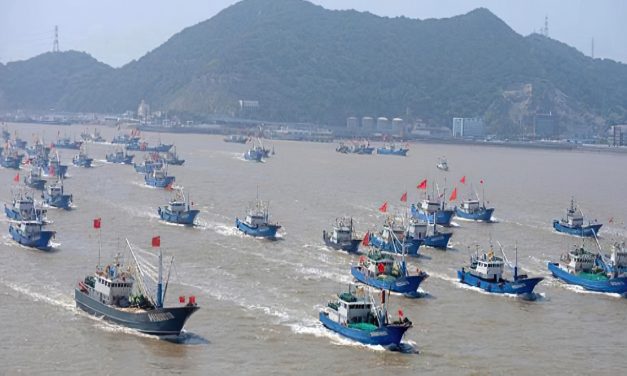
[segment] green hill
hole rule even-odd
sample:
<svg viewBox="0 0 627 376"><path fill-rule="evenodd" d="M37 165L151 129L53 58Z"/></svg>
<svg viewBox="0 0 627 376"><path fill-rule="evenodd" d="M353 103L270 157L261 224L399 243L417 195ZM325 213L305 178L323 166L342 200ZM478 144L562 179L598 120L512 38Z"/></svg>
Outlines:
<svg viewBox="0 0 627 376"><path fill-rule="evenodd" d="M550 111L560 115L560 126L565 132L585 134L603 129L609 122L627 121L627 66L613 61L588 58L573 48L540 35L520 36L487 9L477 9L467 14L446 19L417 20L405 18L387 18L354 11L330 11L301 0L245 0L222 11L213 18L183 30L140 59L115 70L80 53L45 54L26 61L7 64L0 72L0 106L7 108L53 108L76 111L119 112L136 108L141 98L158 108L192 116L213 114L239 116L238 99L259 100L259 109L248 116L269 120L315 122L341 126L348 116L415 117L434 125L450 125L452 116L485 116L491 129L505 134L519 132L519 122L529 122L534 111ZM529 98L516 102L508 95L514 87L533 87Z"/></svg>

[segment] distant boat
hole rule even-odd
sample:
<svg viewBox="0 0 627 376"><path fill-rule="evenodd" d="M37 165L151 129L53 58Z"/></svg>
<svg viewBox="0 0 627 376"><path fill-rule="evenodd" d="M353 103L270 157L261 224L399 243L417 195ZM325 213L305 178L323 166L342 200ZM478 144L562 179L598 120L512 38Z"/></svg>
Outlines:
<svg viewBox="0 0 627 376"><path fill-rule="evenodd" d="M445 157L442 157L438 159L438 162L436 166L439 169L443 171L448 171L449 169L448 163Z"/></svg>
<svg viewBox="0 0 627 376"><path fill-rule="evenodd" d="M25 246L42 250L50 250L50 240L55 235L54 231L43 230L44 223L39 220L31 220L29 221L21 221L18 223L11 223L9 226L9 232L13 240L20 244Z"/></svg>
<svg viewBox="0 0 627 376"><path fill-rule="evenodd" d="M150 153L149 157L145 158L143 162L139 164L134 163L133 165L136 172L144 174L148 174L152 173L156 169L160 169L164 167L164 161L158 153Z"/></svg>
<svg viewBox="0 0 627 376"><path fill-rule="evenodd" d="M61 164L59 154L53 154L52 158L48 159L48 163L43 170L43 175L49 177L65 178L67 174L68 166Z"/></svg>
<svg viewBox="0 0 627 376"><path fill-rule="evenodd" d="M476 287L491 293L502 294L513 294L523 296L530 297L536 285L543 280L543 277L538 277L530 278L524 274L519 274L516 254L516 262L513 266L507 262L511 267L513 271L513 278L509 280L503 277L504 266L507 260L503 251L503 257L495 256L492 249L485 253L479 254L479 249L477 246L477 252L471 256L470 265L462 268L456 272L461 283Z"/></svg>
<svg viewBox="0 0 627 376"><path fill-rule="evenodd" d="M81 133L81 139L84 141L88 142L101 143L106 142L106 141L101 135L97 128L94 128L94 131L91 135L86 129L85 131Z"/></svg>
<svg viewBox="0 0 627 376"><path fill-rule="evenodd" d="M151 146L146 142L138 142L126 144L125 149L127 150L134 151L157 152L168 152L173 146L173 144L164 144L160 143L155 146Z"/></svg>
<svg viewBox="0 0 627 376"><path fill-rule="evenodd" d="M175 176L168 175L166 170L162 168L163 169L155 169L150 173L144 175L145 184L149 186L160 188L165 188L172 185L175 180Z"/></svg>
<svg viewBox="0 0 627 376"><path fill-rule="evenodd" d="M81 148L78 154L73 157L72 162L75 166L88 168L92 167L93 158L91 158L87 155L86 151L82 148Z"/></svg>
<svg viewBox="0 0 627 376"><path fill-rule="evenodd" d="M417 297L421 295L417 290L420 285L429 275L425 272L417 269L415 274L410 273L407 269L407 265L405 259L405 253L399 250L400 254L392 254L373 247L371 247L365 257L361 256L358 264L351 267L351 273L356 280L360 282L373 287L403 294L409 297Z"/></svg>
<svg viewBox="0 0 627 376"><path fill-rule="evenodd" d="M180 159L176 151L176 149L174 146L173 150L166 152L164 156L163 155L163 160L169 165L181 166L185 163L185 159Z"/></svg>
<svg viewBox="0 0 627 376"><path fill-rule="evenodd" d="M341 218L337 218L332 230L329 234L325 229L323 232L323 240L327 246L337 250L343 250L350 253L358 252L359 244L361 243L361 239L354 237L353 219L343 217Z"/></svg>
<svg viewBox="0 0 627 376"><path fill-rule="evenodd" d="M200 210L192 209L189 202L189 198L184 195L182 188L177 188L172 198L168 203L168 205L158 208L158 213L161 219L167 222L188 225L194 225L194 221Z"/></svg>
<svg viewBox="0 0 627 376"><path fill-rule="evenodd" d="M576 247L567 253L562 255L559 263L549 262L548 269L552 275L568 284L580 286L587 290L591 291L607 293L616 293L627 297L627 250L623 244L616 243L613 247L610 259L608 259L602 255L585 250L583 246Z"/></svg>
<svg viewBox="0 0 627 376"><path fill-rule="evenodd" d="M423 242L421 239L407 238L406 226L405 226L402 218L394 218L390 217L386 219L381 232L369 234L367 243L372 246L384 251L394 253L399 253L402 251L411 256L418 256L420 247Z"/></svg>
<svg viewBox="0 0 627 376"><path fill-rule="evenodd" d="M55 183L48 183L48 184L42 195L44 202L45 203L50 206L67 210L69 210L73 200L73 196L70 194L65 194L62 180Z"/></svg>
<svg viewBox="0 0 627 376"><path fill-rule="evenodd" d="M420 240L424 246L440 249L447 249L449 241L453 234L450 232L440 232L437 228L437 224L429 224L428 222L419 220L415 218L410 218L407 228L406 238L410 241Z"/></svg>
<svg viewBox="0 0 627 376"><path fill-rule="evenodd" d="M106 155L106 161L111 163L122 164L131 164L133 160L134 156L133 154L128 154L123 150L116 150L114 153Z"/></svg>
<svg viewBox="0 0 627 376"><path fill-rule="evenodd" d="M495 209L491 207L486 207L485 190L483 187L483 181L482 179L483 197L480 202L478 195L475 190L474 198L468 198L463 200L460 207L455 206L455 215L460 218L468 220L487 222L491 222L493 213Z"/></svg>
<svg viewBox="0 0 627 376"><path fill-rule="evenodd" d="M233 143L237 143L244 144L248 142L248 137L241 135L230 135L224 138L224 142Z"/></svg>
<svg viewBox="0 0 627 376"><path fill-rule="evenodd" d="M341 143L336 147L336 151L340 153L346 154L351 153L351 147L343 143Z"/></svg>
<svg viewBox="0 0 627 376"><path fill-rule="evenodd" d="M2 138L6 141L7 141L11 138L11 134L8 130L8 129L5 124L2 129Z"/></svg>
<svg viewBox="0 0 627 376"><path fill-rule="evenodd" d="M125 265L118 255L111 264L104 267L98 266L94 274L89 275L79 282L74 292L74 296L77 307L93 315L100 317L109 322L136 330L143 333L162 336L169 335L179 335L190 316L199 309L194 296L190 296L187 304L183 296L179 297L179 306L165 308L164 304L170 272L168 271L164 286L163 276L164 272L161 250L159 253L158 277L155 282L146 270L151 270L149 266L141 265L130 244L127 239L128 246L133 260L132 265Z"/></svg>
<svg viewBox="0 0 627 376"><path fill-rule="evenodd" d="M385 155L389 155L406 156L409 149L407 148L398 147L394 144L389 144L382 147L375 149L377 150L377 154Z"/></svg>
<svg viewBox="0 0 627 376"><path fill-rule="evenodd" d="M282 227L280 225L269 222L269 217L268 202L261 201L258 197L254 204L251 204L247 212L247 215L243 221L236 217L235 224L236 228L245 234L256 237L261 237L275 240L277 231Z"/></svg>
<svg viewBox="0 0 627 376"><path fill-rule="evenodd" d="M23 155L19 154L15 151L11 152L9 152L5 155L0 158L0 165L5 168L7 168L19 170L21 162L22 162Z"/></svg>
<svg viewBox="0 0 627 376"><path fill-rule="evenodd" d="M398 320L391 321L387 311L386 296L386 291L381 291L381 306L377 305L369 292L365 292L362 286L350 285L348 291L338 294L338 299L330 302L319 312L319 320L325 327L347 338L367 345L398 346L407 330L413 326L411 321L402 314L400 309Z"/></svg>
<svg viewBox="0 0 627 376"><path fill-rule="evenodd" d="M263 160L265 153L260 147L256 146L255 146L244 153L244 159L251 161L255 161L260 162Z"/></svg>
<svg viewBox="0 0 627 376"><path fill-rule="evenodd" d="M44 190L46 182L46 180L42 179L41 168L33 166L29 172L29 174L25 176L24 180L24 184L29 187L38 190Z"/></svg>
<svg viewBox="0 0 627 376"><path fill-rule="evenodd" d="M571 197L571 205L566 211L566 216L561 219L553 221L553 226L556 231L580 237L596 237L602 225L602 224L594 222L590 222L586 225L584 225L584 218L582 212L575 206L574 199Z"/></svg>
<svg viewBox="0 0 627 376"><path fill-rule="evenodd" d="M16 194L13 198L11 205L5 204L5 213L8 218L12 220L21 221L43 220L46 213L46 210L35 207L35 202L33 196L25 192L21 191Z"/></svg>
<svg viewBox="0 0 627 376"><path fill-rule="evenodd" d="M73 141L69 138L67 137L63 137L65 138L59 138L55 144L54 143L55 148L60 149L67 149L78 150L82 147L82 142L80 141Z"/></svg>

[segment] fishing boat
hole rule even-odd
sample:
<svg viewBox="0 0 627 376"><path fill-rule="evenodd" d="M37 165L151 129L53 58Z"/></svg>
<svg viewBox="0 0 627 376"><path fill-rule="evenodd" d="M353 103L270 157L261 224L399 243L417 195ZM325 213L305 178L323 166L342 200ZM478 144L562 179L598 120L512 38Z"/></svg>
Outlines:
<svg viewBox="0 0 627 376"><path fill-rule="evenodd" d="M80 167L88 168L92 167L93 158L89 157L84 149L85 148L81 148L78 154L73 157L72 162L75 166Z"/></svg>
<svg viewBox="0 0 627 376"><path fill-rule="evenodd" d="M27 146L27 141L22 139L18 137L17 137L11 141L12 144L15 148L20 149L25 149Z"/></svg>
<svg viewBox="0 0 627 376"><path fill-rule="evenodd" d="M50 250L50 240L55 235L55 231L43 230L44 223L40 220L29 220L27 221L21 221L18 223L11 223L9 226L9 232L13 240L20 244L25 246L42 250Z"/></svg>
<svg viewBox="0 0 627 376"><path fill-rule="evenodd" d="M154 267L140 263L128 240L126 240L133 260L132 265L125 265L119 254L112 262L104 267L98 266L94 274L89 275L79 282L74 291L74 296L77 307L91 314L102 318L109 322L136 330L143 333L161 336L174 336L179 335L190 316L199 309L194 296L190 296L187 304L184 296L179 297L179 306L165 306L166 293L170 275L169 270L164 284L163 277L163 256L160 250L158 257L158 276L154 282L149 271Z"/></svg>
<svg viewBox="0 0 627 376"><path fill-rule="evenodd" d="M436 167L440 170L444 171L448 171L449 169L448 163L445 157L442 157L438 159L438 164L437 162Z"/></svg>
<svg viewBox="0 0 627 376"><path fill-rule="evenodd" d="M12 151L8 151L5 156L4 154L0 159L0 165L5 168L15 169L19 169L22 161L23 155L16 153L18 152L14 150Z"/></svg>
<svg viewBox="0 0 627 376"><path fill-rule="evenodd" d="M376 149L377 150L377 154L386 155L406 156L409 149L407 148L398 147L394 144L388 144Z"/></svg>
<svg viewBox="0 0 627 376"><path fill-rule="evenodd" d="M427 197L420 202L418 206L411 204L411 212L412 216L426 222L444 226L450 226L452 217L455 213L454 210L446 207L446 203L443 199L444 195L437 199L433 196L427 195Z"/></svg>
<svg viewBox="0 0 627 376"><path fill-rule="evenodd" d="M241 135L230 135L224 138L224 142L233 143L237 143L244 144L248 142L248 137Z"/></svg>
<svg viewBox="0 0 627 376"><path fill-rule="evenodd" d="M371 145L367 142L366 142L358 144L354 144L351 150L352 153L362 155L372 155L375 149L376 148L369 146Z"/></svg>
<svg viewBox="0 0 627 376"><path fill-rule="evenodd" d="M351 153L351 147L343 143L340 143L336 148L336 152L337 152L345 154Z"/></svg>
<svg viewBox="0 0 627 376"><path fill-rule="evenodd" d="M323 240L327 246L337 250L343 250L350 253L357 252L361 241L361 239L355 237L352 218L341 217L343 218L337 218L332 230L330 233L323 229Z"/></svg>
<svg viewBox="0 0 627 376"><path fill-rule="evenodd" d="M394 346L399 345L406 331L412 327L412 322L404 316L400 309L398 320L391 321L387 311L386 296L386 291L381 291L381 304L377 306L370 292L366 293L363 286L349 285L349 290L338 294L336 299L328 303L319 313L319 320L326 328L352 340L369 345Z"/></svg>
<svg viewBox="0 0 627 376"><path fill-rule="evenodd" d="M133 144L138 144L140 140L139 131L137 130L133 130L130 134L126 134L118 135L114 136L114 137L111 142L113 144L120 144L124 145Z"/></svg>
<svg viewBox="0 0 627 376"><path fill-rule="evenodd" d="M65 194L62 179L54 183L48 183L45 190L42 194L42 197L45 203L50 206L67 210L69 210L71 206L74 197L70 194Z"/></svg>
<svg viewBox="0 0 627 376"><path fill-rule="evenodd" d="M194 225L194 221L200 210L192 209L189 202L189 197L186 197L182 188L177 188L172 198L168 203L168 205L158 208L158 213L161 219L167 222L186 225Z"/></svg>
<svg viewBox="0 0 627 376"><path fill-rule="evenodd" d="M174 146L173 150L166 152L164 156L163 155L163 160L169 165L181 166L185 163L185 159L180 159L176 151L176 149Z"/></svg>
<svg viewBox="0 0 627 376"><path fill-rule="evenodd" d="M587 290L591 291L607 293L616 293L627 297L627 250L623 245L616 243L613 247L611 256L609 259L599 253L594 253L587 250L582 246L576 246L569 252L561 255L559 263L549 262L548 269L553 276L568 284L580 286Z"/></svg>
<svg viewBox="0 0 627 376"><path fill-rule="evenodd" d="M282 227L278 224L269 222L269 203L262 201L257 198L256 202L250 205L244 220L236 218L235 223L236 228L247 235L271 239L275 239L277 231Z"/></svg>
<svg viewBox="0 0 627 376"><path fill-rule="evenodd" d="M148 174L153 172L153 170L163 168L164 164L164 160L160 157L158 153L150 153L148 157L146 157L142 163L138 164L134 163L133 165L136 172L144 174Z"/></svg>
<svg viewBox="0 0 627 376"><path fill-rule="evenodd" d="M477 246L476 254L471 255L469 266L457 271L457 275L461 283L479 288L490 293L501 294L512 294L530 298L536 285L543 280L543 277L536 277L530 278L525 274L519 274L516 250L516 260L513 265L508 261L502 248L501 249L503 257L495 256L491 246L488 252L479 253L479 246ZM506 263L512 268L512 279L507 279L503 277L504 267Z"/></svg>
<svg viewBox="0 0 627 376"><path fill-rule="evenodd" d="M6 128L6 124L2 129L2 139L3 137L4 141L8 141L11 137L11 133L9 132L7 126Z"/></svg>
<svg viewBox="0 0 627 376"><path fill-rule="evenodd" d="M44 176L50 177L65 178L67 174L68 166L61 164L60 159L58 154L53 154L52 158L48 159L48 165L42 169Z"/></svg>
<svg viewBox="0 0 627 376"><path fill-rule="evenodd" d="M255 161L260 162L263 160L265 153L263 149L257 146L255 146L248 150L244 153L244 159L251 161Z"/></svg>
<svg viewBox="0 0 627 376"><path fill-rule="evenodd" d="M421 240L421 245L438 249L447 249L449 241L453 234L452 232L442 232L437 229L437 224L434 223L430 224L427 222L414 218L410 218L408 223L407 230L405 237L410 241Z"/></svg>
<svg viewBox="0 0 627 376"><path fill-rule="evenodd" d="M411 256L418 256L420 247L422 244L422 240L406 237L407 234L405 225L402 218L398 218L388 217L385 222L381 231L377 233L368 234L367 243L372 246L387 252L403 252Z"/></svg>
<svg viewBox="0 0 627 376"><path fill-rule="evenodd" d="M110 163L123 164L131 164L133 160L134 156L133 154L127 154L126 151L122 150L117 150L113 153L109 154L106 155L106 161Z"/></svg>
<svg viewBox="0 0 627 376"><path fill-rule="evenodd" d="M574 202L574 198L571 198L571 205L566 211L566 217L559 219L555 219L553 222L553 227L556 231L580 237L596 237L603 224L589 221L587 225L584 225L584 216L580 209L577 208Z"/></svg>
<svg viewBox="0 0 627 376"><path fill-rule="evenodd" d="M24 220L25 221L41 219L43 220L46 210L35 207L35 202L32 194L20 190L17 194L15 194L10 205L5 204L5 213L8 218L12 220L20 221Z"/></svg>
<svg viewBox="0 0 627 376"><path fill-rule="evenodd" d="M165 188L172 185L175 180L175 176L169 176L166 170L162 168L163 169L153 169L153 171L144 175L145 184L149 186L160 188Z"/></svg>
<svg viewBox="0 0 627 376"><path fill-rule="evenodd" d="M29 187L38 190L44 190L45 188L46 180L43 179L41 173L41 168L33 166L25 177L24 180L24 184Z"/></svg>
<svg viewBox="0 0 627 376"><path fill-rule="evenodd" d="M125 148L126 150L135 151L158 152L168 152L173 146L173 144L164 144L160 143L155 146L151 146L146 142L134 142L126 144Z"/></svg>
<svg viewBox="0 0 627 376"><path fill-rule="evenodd" d="M456 217L466 220L486 222L492 222L492 216L495 209L492 207L486 207L487 202L485 198L485 189L483 185L483 180L481 180L482 188L482 199L480 202L478 193L471 188L474 192L474 197L463 199L461 205L454 208Z"/></svg>
<svg viewBox="0 0 627 376"><path fill-rule="evenodd" d="M408 271L405 259L405 253L398 250L396 254L389 253L371 246L366 256L361 256L358 264L351 267L351 273L355 279L360 282L373 287L394 292L401 293L408 297L418 297L422 295L417 290L421 283L428 277L427 273L419 269L413 274Z"/></svg>
<svg viewBox="0 0 627 376"><path fill-rule="evenodd" d="M81 134L81 139L86 142L103 143L106 141L101 135L97 128L94 128L94 132L90 134L86 128Z"/></svg>
<svg viewBox="0 0 627 376"><path fill-rule="evenodd" d="M58 149L65 149L78 150L80 149L82 145L82 141L73 141L68 137L63 137L65 138L60 138L54 143L54 147Z"/></svg>

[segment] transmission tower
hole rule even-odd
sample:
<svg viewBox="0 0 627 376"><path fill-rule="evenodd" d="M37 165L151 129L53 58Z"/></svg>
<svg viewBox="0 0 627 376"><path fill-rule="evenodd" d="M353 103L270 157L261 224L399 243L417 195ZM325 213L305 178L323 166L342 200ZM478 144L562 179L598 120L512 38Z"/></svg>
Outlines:
<svg viewBox="0 0 627 376"><path fill-rule="evenodd" d="M594 38L592 38L591 43L591 56L594 60Z"/></svg>
<svg viewBox="0 0 627 376"><path fill-rule="evenodd" d="M59 52L59 48L58 29L58 25L55 25L54 37L53 48L52 52Z"/></svg>
<svg viewBox="0 0 627 376"><path fill-rule="evenodd" d="M544 28L543 33L544 31L544 36L547 37L549 36L548 16L547 14L545 17Z"/></svg>

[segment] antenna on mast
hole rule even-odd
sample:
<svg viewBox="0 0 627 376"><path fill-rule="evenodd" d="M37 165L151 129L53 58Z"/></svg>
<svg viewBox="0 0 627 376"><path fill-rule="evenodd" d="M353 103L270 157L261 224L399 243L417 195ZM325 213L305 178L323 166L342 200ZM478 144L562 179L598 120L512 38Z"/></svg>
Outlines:
<svg viewBox="0 0 627 376"><path fill-rule="evenodd" d="M58 25L55 25L54 34L54 39L52 52L59 52L59 44L58 29Z"/></svg>

